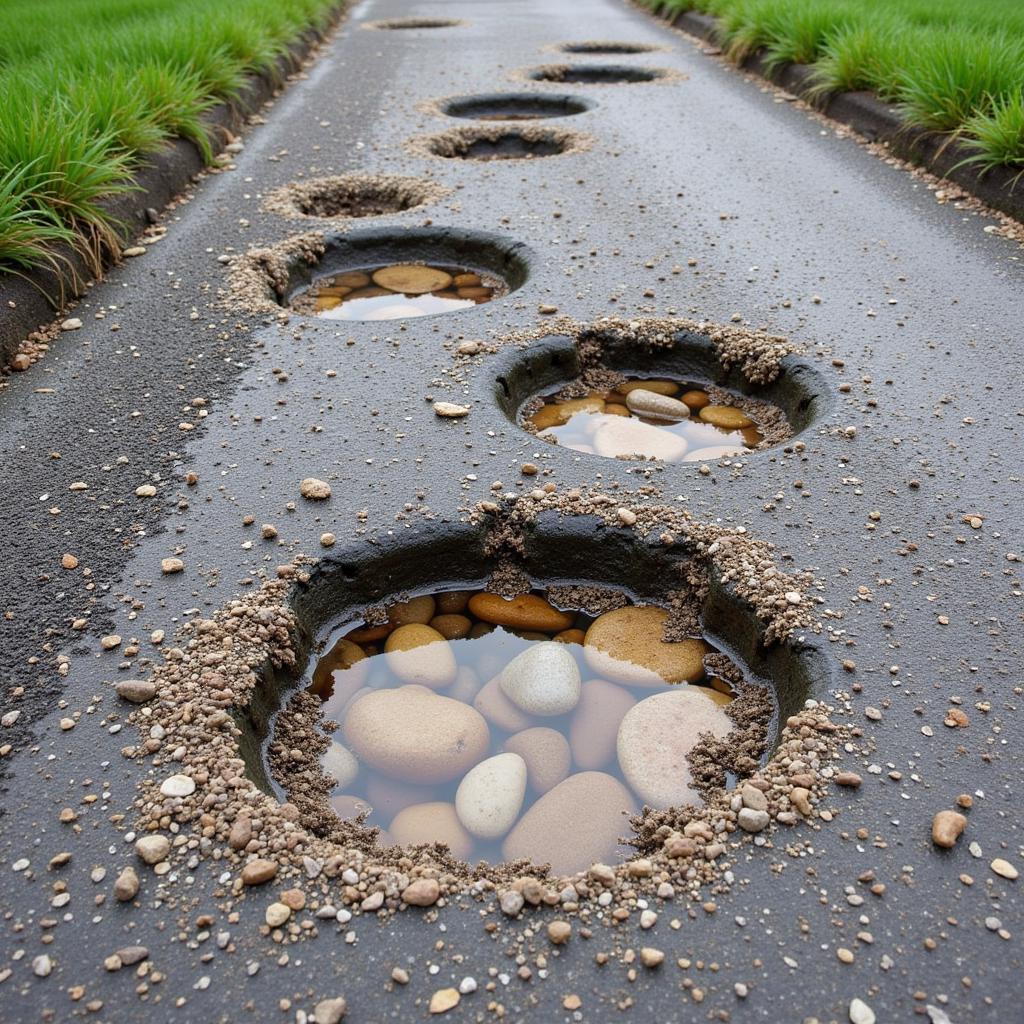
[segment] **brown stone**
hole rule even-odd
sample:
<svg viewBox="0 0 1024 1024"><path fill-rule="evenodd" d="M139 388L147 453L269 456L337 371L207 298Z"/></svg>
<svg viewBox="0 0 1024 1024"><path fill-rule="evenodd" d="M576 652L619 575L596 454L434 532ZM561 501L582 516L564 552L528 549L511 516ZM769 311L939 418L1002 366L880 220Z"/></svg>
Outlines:
<svg viewBox="0 0 1024 1024"><path fill-rule="evenodd" d="M265 859L255 859L245 864L241 873L241 879L244 885L250 886L263 884L274 878L279 870L277 862Z"/></svg>
<svg viewBox="0 0 1024 1024"><path fill-rule="evenodd" d="M932 824L932 840L935 845L944 848L952 848L967 826L967 818L958 812L943 809L935 814Z"/></svg>
<svg viewBox="0 0 1024 1024"><path fill-rule="evenodd" d="M519 595L509 600L495 594L485 592L474 595L469 601L469 608L472 614L484 621L514 629L536 630L544 632L559 632L572 627L574 618L572 614L557 610L546 600L538 595L528 594Z"/></svg>
<svg viewBox="0 0 1024 1024"><path fill-rule="evenodd" d="M440 887L438 881L432 878L419 878L414 881L402 891L402 900L412 906L428 907L436 903L440 895Z"/></svg>
<svg viewBox="0 0 1024 1024"><path fill-rule="evenodd" d="M545 793L568 777L571 768L572 758L569 745L562 733L548 727L534 727L515 734L505 741L503 749L519 755L526 762L528 782L532 789L539 794Z"/></svg>

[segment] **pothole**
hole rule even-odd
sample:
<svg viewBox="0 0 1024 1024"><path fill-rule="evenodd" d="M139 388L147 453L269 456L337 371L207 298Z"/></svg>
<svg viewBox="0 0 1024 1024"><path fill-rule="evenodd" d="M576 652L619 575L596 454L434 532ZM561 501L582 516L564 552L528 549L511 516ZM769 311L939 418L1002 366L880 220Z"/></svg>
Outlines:
<svg viewBox="0 0 1024 1024"><path fill-rule="evenodd" d="M439 18L426 18L411 16L377 20L364 22L362 27L371 30L404 30L427 29L439 29L463 26L469 24L461 19Z"/></svg>
<svg viewBox="0 0 1024 1024"><path fill-rule="evenodd" d="M476 95L457 97L441 101L436 106L446 116L483 121L528 121L573 116L586 112L593 104L583 99L566 94L510 93L489 93Z"/></svg>
<svg viewBox="0 0 1024 1024"><path fill-rule="evenodd" d="M560 52L578 54L585 54L598 55L602 54L615 55L637 54L654 52L664 49L656 45L633 42L594 40L588 41L561 43L555 48Z"/></svg>
<svg viewBox="0 0 1024 1024"><path fill-rule="evenodd" d="M438 134L416 137L410 141L410 148L417 152L442 158L481 161L526 160L580 152L590 147L590 137L584 133L543 126L526 125L520 128L494 124L490 125L460 126Z"/></svg>
<svg viewBox="0 0 1024 1024"><path fill-rule="evenodd" d="M232 266L229 304L255 311L289 308L302 315L338 320L367 320L401 319L467 309L499 298L524 285L528 275L527 248L502 236L450 228L411 228L397 231L383 228L329 235L310 233L288 239L274 247L252 250Z"/></svg>
<svg viewBox="0 0 1024 1024"><path fill-rule="evenodd" d="M393 175L350 174L341 176L332 176L292 183L275 190L266 197L264 209L291 218L350 219L381 216L409 211L440 200L450 193L450 189L425 179Z"/></svg>
<svg viewBox="0 0 1024 1024"><path fill-rule="evenodd" d="M508 416L540 439L587 454L610 458L655 459L671 463L701 463L740 458L747 454L789 442L823 413L826 404L824 383L811 367L791 359L781 361L769 379L748 376L743 364L723 363L722 350L712 339L714 330L704 334L680 325L669 331L651 332L648 341L610 327L585 329L576 337L547 337L526 350L507 357L497 373L495 397Z"/></svg>
<svg viewBox="0 0 1024 1024"><path fill-rule="evenodd" d="M636 66L623 64L553 64L536 67L528 70L524 73L526 78L533 81L569 84L622 84L656 82L681 79L687 77L665 68Z"/></svg>

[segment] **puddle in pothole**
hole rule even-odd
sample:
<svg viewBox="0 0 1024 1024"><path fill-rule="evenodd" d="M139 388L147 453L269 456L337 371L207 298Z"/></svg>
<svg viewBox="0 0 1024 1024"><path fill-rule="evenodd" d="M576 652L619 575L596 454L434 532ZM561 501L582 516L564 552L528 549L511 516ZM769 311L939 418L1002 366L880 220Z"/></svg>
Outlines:
<svg viewBox="0 0 1024 1024"><path fill-rule="evenodd" d="M453 98L442 102L439 109L449 117L482 121L530 121L572 116L586 112L591 106L588 102L569 95L542 95L534 93L494 93Z"/></svg>
<svg viewBox="0 0 1024 1024"><path fill-rule="evenodd" d="M374 321L410 318L470 308L504 294L507 289L505 283L495 275L459 266L418 263L402 263L353 269L315 278L310 287L293 298L290 305L298 312L326 319L356 321Z"/></svg>
<svg viewBox="0 0 1024 1024"><path fill-rule="evenodd" d="M536 67L526 72L526 77L532 81L581 84L625 84L651 82L670 79L674 76L669 70L662 68L627 65L599 64L560 64Z"/></svg>
<svg viewBox="0 0 1024 1024"><path fill-rule="evenodd" d="M713 389L716 399L701 384L670 380L631 377L611 390L593 391L581 397L565 398L542 396L543 404L524 419L543 437L576 451L608 457L640 456L670 462L705 462L740 454L757 446L763 438L754 419L740 407L725 402L719 391Z"/></svg>
<svg viewBox="0 0 1024 1024"><path fill-rule="evenodd" d="M624 813L701 802L686 756L710 734L720 740L737 727L723 709L735 694L729 684L709 671L704 658L728 660L697 635L667 643L662 639L668 612L658 607L633 605L621 594L622 605L599 615L557 608L539 590L510 600L482 591L445 591L389 606L386 625L346 624L332 633L320 658L307 669L307 685L321 698L324 722L338 724L321 765L337 783L329 799L337 815L348 819L368 810L367 824L381 827L380 845L443 842L462 860L551 862L556 873L572 871L615 858L621 838L631 832Z"/></svg>

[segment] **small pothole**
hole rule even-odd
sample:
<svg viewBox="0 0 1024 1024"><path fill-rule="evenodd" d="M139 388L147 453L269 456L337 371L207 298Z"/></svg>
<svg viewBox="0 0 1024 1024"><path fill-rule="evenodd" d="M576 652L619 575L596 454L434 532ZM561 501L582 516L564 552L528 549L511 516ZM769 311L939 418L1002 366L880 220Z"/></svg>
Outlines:
<svg viewBox="0 0 1024 1024"><path fill-rule="evenodd" d="M656 45L634 42L595 40L563 43L556 47L558 51L566 53L599 55L603 54L616 55L640 54L659 51L663 48Z"/></svg>
<svg viewBox="0 0 1024 1024"><path fill-rule="evenodd" d="M578 115L587 111L592 105L589 101L569 95L530 93L489 93L454 98L442 101L437 105L441 112L447 116L480 121L529 121Z"/></svg>
<svg viewBox="0 0 1024 1024"><path fill-rule="evenodd" d="M401 319L470 308L502 297L522 286L528 277L528 252L524 246L503 236L454 228L418 227L401 230L381 228L329 234L310 232L283 240L275 246L250 250L232 265L228 305L261 312L288 307L302 315L344 320Z"/></svg>
<svg viewBox="0 0 1024 1024"><path fill-rule="evenodd" d="M411 16L377 20L363 23L362 27L371 30L404 30L427 29L439 29L463 26L469 24L461 19L439 18L428 18Z"/></svg>
<svg viewBox="0 0 1024 1024"><path fill-rule="evenodd" d="M624 84L666 81L684 77L668 69L620 64L552 64L533 68L525 71L525 77L532 81L570 84Z"/></svg>
<svg viewBox="0 0 1024 1024"><path fill-rule="evenodd" d="M291 218L348 219L382 216L413 210L441 199L451 192L443 186L425 179L394 175L351 174L324 177L288 184L268 194L264 204L266 210Z"/></svg>
<svg viewBox="0 0 1024 1024"><path fill-rule="evenodd" d="M708 336L686 329L652 332L656 340L647 345L609 329L584 329L577 338L552 337L508 357L498 373L495 397L508 416L541 440L587 454L610 458L653 459L669 463L703 463L742 458L757 451L787 443L820 415L825 403L824 385L810 367L784 360L763 379L746 377L742 368L722 362L721 353L709 336L717 330L710 324ZM749 348L766 347L772 339L749 338ZM739 347L744 338L722 340Z"/></svg>
<svg viewBox="0 0 1024 1024"><path fill-rule="evenodd" d="M520 128L494 124L492 125L460 126L438 134L414 138L410 143L411 149L441 158L481 161L526 160L567 154L582 151L590 146L590 137L582 133L544 126L527 125Z"/></svg>

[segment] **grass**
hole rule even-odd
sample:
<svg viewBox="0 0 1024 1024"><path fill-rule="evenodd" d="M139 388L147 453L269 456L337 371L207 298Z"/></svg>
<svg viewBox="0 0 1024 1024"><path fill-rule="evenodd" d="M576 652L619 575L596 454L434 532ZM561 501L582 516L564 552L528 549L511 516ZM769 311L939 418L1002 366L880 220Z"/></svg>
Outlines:
<svg viewBox="0 0 1024 1024"><path fill-rule="evenodd" d="M695 10L719 16L723 28L725 53L738 62L755 51L763 51L770 67L795 62L813 67L815 91L868 90L898 105L910 123L922 129L950 133L973 151L972 161L984 169L1007 167L1024 172L1024 3L1019 0L667 0L643 0L648 6L676 11Z"/></svg>
<svg viewBox="0 0 1024 1024"><path fill-rule="evenodd" d="M118 251L117 226L103 209L103 200L131 188L132 168L175 136L196 141L208 163L214 155L200 119L211 106L237 96L248 73L272 71L280 54L307 27L324 25L337 0L5 0L0 5L0 232L0 271L24 272L42 264L59 270L62 246L72 245L97 275L105 259Z"/></svg>

